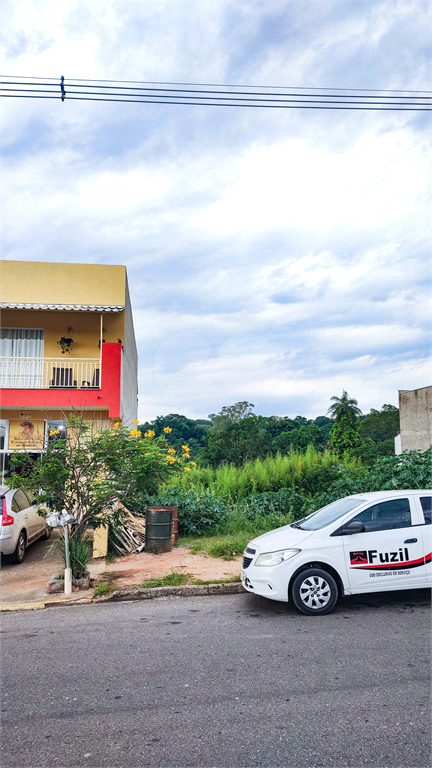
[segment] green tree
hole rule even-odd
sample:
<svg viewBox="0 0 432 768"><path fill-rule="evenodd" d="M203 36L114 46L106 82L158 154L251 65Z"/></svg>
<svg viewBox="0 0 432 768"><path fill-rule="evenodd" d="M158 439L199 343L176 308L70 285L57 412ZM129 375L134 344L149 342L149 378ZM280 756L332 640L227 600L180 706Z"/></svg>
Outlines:
<svg viewBox="0 0 432 768"><path fill-rule="evenodd" d="M399 411L394 405L384 404L381 410L371 409L370 413L361 418L359 425L359 433L361 441L358 447L354 449L353 454L361 458L363 463L369 464L377 458L381 456L389 456L394 455L394 439L400 430L399 415Z"/></svg>
<svg viewBox="0 0 432 768"><path fill-rule="evenodd" d="M26 452L13 455L14 469L10 479L11 485L19 484L39 496L39 501L51 511L58 511L65 507L79 522L79 528L83 529L90 525L99 525L112 521L114 503L118 500L133 510L142 493L155 493L161 483L168 481L170 477L184 469L189 457L188 450L184 450L180 456L169 446L165 436L155 437L154 432L149 430L143 436L138 429L128 430L122 427L95 432L91 422L85 420L82 414L69 414L67 438L50 440L44 453L34 461Z"/></svg>
<svg viewBox="0 0 432 768"><path fill-rule="evenodd" d="M211 420L200 419L194 420L180 414L169 414L165 416L160 416L150 422L146 422L140 425L139 428L143 434L149 430L154 431L156 438L167 434L163 431L167 428L171 429L168 438L170 445L180 452L181 446L185 444L189 445L191 457L195 460L198 458L205 444L205 437L212 424Z"/></svg>
<svg viewBox="0 0 432 768"><path fill-rule="evenodd" d="M330 399L334 403L329 407L328 411L335 421L333 428L330 434L330 448L340 455L347 451L351 451L360 445L361 440L358 432L359 420L361 413L357 400L350 398L347 392L344 389L341 397L334 396Z"/></svg>
<svg viewBox="0 0 432 768"><path fill-rule="evenodd" d="M319 426L314 423L310 423L299 427L300 428L294 430L290 433L291 441L291 447L295 450L305 451L309 445L313 445L316 449L322 449L325 444L325 436L323 431Z"/></svg>
<svg viewBox="0 0 432 768"><path fill-rule="evenodd" d="M255 406L253 404L246 401L240 401L231 406L224 406L218 414L209 414L209 418L212 422L212 429L221 430L225 429L230 424L238 423L252 415L252 411Z"/></svg>
<svg viewBox="0 0 432 768"><path fill-rule="evenodd" d="M262 418L251 413L254 405L246 401L240 401L231 406L224 406L218 414L209 414L213 425L206 435L206 446L200 457L202 463L207 463L213 466L223 463L232 463L238 466L251 459L256 458L266 452L266 447L268 443L268 439L262 425Z"/></svg>
<svg viewBox="0 0 432 768"><path fill-rule="evenodd" d="M222 463L231 463L238 466L249 460L257 458L265 453L266 435L260 424L260 419L252 414L238 422L226 422L224 427L219 423L210 429L207 435L207 444L201 455L201 463L207 463L214 467Z"/></svg>
<svg viewBox="0 0 432 768"><path fill-rule="evenodd" d="M393 440L400 430L399 410L395 406L388 404L384 404L381 410L371 409L370 414L366 415L361 421L359 427L359 433L362 438L370 438L375 443L380 443L389 440Z"/></svg>
<svg viewBox="0 0 432 768"><path fill-rule="evenodd" d="M334 423L332 419L331 419L326 416L320 416L315 419L313 423L317 425L323 431L325 444L329 441L330 433Z"/></svg>
<svg viewBox="0 0 432 768"><path fill-rule="evenodd" d="M330 435L330 448L340 456L346 451L352 452L354 448L360 445L361 440L359 435L357 425L354 423L350 423L346 418L342 418L336 421Z"/></svg>
<svg viewBox="0 0 432 768"><path fill-rule="evenodd" d="M334 420L339 421L343 419L346 423L351 424L356 423L357 419L361 415L361 411L358 407L358 401L349 397L348 393L344 389L341 397L334 396L330 397L333 404L329 406L328 412Z"/></svg>

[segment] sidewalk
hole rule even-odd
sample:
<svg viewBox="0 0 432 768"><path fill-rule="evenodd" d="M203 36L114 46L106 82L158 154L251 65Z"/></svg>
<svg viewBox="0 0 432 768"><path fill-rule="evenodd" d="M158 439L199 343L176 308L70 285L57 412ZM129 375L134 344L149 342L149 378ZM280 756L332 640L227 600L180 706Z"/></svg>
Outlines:
<svg viewBox="0 0 432 768"><path fill-rule="evenodd" d="M230 562L200 554L192 555L188 549L180 547L159 556L143 552L118 558L108 566L103 559L92 560L89 564L90 577L97 583L102 573L110 575L114 588L131 594L147 580L168 575L173 571L188 574L203 581L215 581L238 578L241 566L241 556ZM52 574L63 571L64 565L59 557L47 554L58 532L54 531L50 539L37 542L28 548L23 563L18 566L3 559L0 574L0 608L12 610L20 607L41 608L51 603L78 602L90 602L93 597L95 583L91 589L75 591L70 595L47 593L47 583Z"/></svg>

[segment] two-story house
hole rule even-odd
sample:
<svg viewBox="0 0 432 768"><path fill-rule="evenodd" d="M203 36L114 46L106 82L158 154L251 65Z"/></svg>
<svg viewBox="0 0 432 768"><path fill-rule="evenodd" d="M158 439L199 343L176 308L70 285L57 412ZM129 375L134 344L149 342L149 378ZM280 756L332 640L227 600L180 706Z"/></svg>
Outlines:
<svg viewBox="0 0 432 768"><path fill-rule="evenodd" d="M0 341L0 464L3 475L10 452L17 450L42 451L51 431L65 431L68 413L75 411L98 423L98 428L121 422L128 426L137 417L137 353L125 266L89 264L0 261L0 300L1 318Z"/></svg>

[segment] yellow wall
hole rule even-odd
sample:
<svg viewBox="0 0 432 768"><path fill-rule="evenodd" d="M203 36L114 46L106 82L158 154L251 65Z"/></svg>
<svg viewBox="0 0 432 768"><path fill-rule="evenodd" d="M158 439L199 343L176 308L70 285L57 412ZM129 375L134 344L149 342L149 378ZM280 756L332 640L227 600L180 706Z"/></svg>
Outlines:
<svg viewBox="0 0 432 768"><path fill-rule="evenodd" d="M100 336L101 314L94 312L76 312L33 310L1 310L1 324L3 328L25 328L44 329L44 357L72 359L77 358L98 358L100 354L99 345ZM103 326L106 330L102 334L106 342L116 342L120 338L124 343L124 311L117 313L108 313L103 315ZM59 344L57 343L62 336L73 338L74 342L70 353L63 355ZM68 327L72 327L72 331L68 332Z"/></svg>
<svg viewBox="0 0 432 768"><path fill-rule="evenodd" d="M81 264L68 263L9 261L0 261L0 301L12 303L29 303L99 305L125 305L126 277L126 267L118 265Z"/></svg>
<svg viewBox="0 0 432 768"><path fill-rule="evenodd" d="M46 420L50 419L65 420L72 411L71 410L49 409L35 409L23 407L17 409L1 409L1 418L8 420L23 419L28 418L32 420ZM102 410L98 411L90 411L86 412L86 420L96 423L96 428L100 431L119 421L118 419L110 420L107 414L108 408L106 411Z"/></svg>

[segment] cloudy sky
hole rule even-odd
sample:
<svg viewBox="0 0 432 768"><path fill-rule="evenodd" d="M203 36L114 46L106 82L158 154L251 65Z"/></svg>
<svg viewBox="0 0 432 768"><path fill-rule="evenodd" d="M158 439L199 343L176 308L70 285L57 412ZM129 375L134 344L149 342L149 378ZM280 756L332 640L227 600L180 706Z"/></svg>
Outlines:
<svg viewBox="0 0 432 768"><path fill-rule="evenodd" d="M139 418L145 420L175 411L197 419L243 399L254 403L256 414L316 417L327 412L330 398L346 389L364 411L398 401L398 391L430 384L430 141L431 113L372 111L289 110L7 99L3 100L3 259L121 264L127 265L139 355ZM3 0L3 74L99 79L278 86L430 90L430 3L422 0L225 0L153 0Z"/></svg>

